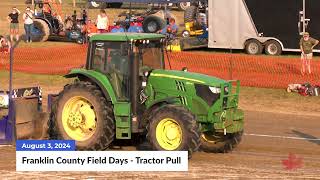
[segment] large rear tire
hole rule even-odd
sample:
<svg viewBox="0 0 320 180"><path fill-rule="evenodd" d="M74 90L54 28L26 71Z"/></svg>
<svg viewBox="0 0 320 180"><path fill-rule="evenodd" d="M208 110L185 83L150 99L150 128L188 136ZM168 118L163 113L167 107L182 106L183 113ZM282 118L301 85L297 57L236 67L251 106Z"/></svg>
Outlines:
<svg viewBox="0 0 320 180"><path fill-rule="evenodd" d="M184 13L184 21L185 23L190 22L194 22L196 20L197 16L197 7L193 6L191 6L187 8L186 9Z"/></svg>
<svg viewBox="0 0 320 180"><path fill-rule="evenodd" d="M240 132L231 134L224 135L222 134L215 134L211 132L206 132L202 133L201 138L201 147L200 147L204 152L215 153L227 153L233 150L240 142L242 137L243 131Z"/></svg>
<svg viewBox="0 0 320 180"><path fill-rule="evenodd" d="M76 146L78 150L103 150L109 147L109 145L113 142L115 134L115 130L114 117L111 102L109 104L98 87L88 82L77 82L73 84L65 86L64 90L60 93L52 111L51 118L49 122L49 135L50 139L60 139L65 140L72 139L76 141Z"/></svg>
<svg viewBox="0 0 320 180"><path fill-rule="evenodd" d="M40 19L35 19L34 22L34 29L33 31L34 41L44 42L47 41L50 35L50 30L49 26L44 20Z"/></svg>
<svg viewBox="0 0 320 180"><path fill-rule="evenodd" d="M182 151L188 151L190 158L193 152L198 151L200 144L200 134L199 127L196 121L195 117L191 112L184 108L176 105L165 105L155 109L151 112L153 115L148 117L149 123L147 126L147 138L153 150Z"/></svg>
<svg viewBox="0 0 320 180"><path fill-rule="evenodd" d="M166 24L165 20L157 16L155 16L151 15L151 16L146 17L143 22L143 29L145 33L155 33L164 28Z"/></svg>

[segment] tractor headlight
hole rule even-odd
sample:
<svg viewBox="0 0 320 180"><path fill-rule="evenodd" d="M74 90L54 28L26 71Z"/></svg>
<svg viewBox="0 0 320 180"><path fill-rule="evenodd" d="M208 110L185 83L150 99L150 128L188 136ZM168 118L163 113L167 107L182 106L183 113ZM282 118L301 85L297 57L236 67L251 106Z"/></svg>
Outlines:
<svg viewBox="0 0 320 180"><path fill-rule="evenodd" d="M217 94L221 93L221 89L218 87L209 87L210 91L215 94Z"/></svg>
<svg viewBox="0 0 320 180"><path fill-rule="evenodd" d="M145 77L148 77L149 73L150 72L146 71L143 73Z"/></svg>

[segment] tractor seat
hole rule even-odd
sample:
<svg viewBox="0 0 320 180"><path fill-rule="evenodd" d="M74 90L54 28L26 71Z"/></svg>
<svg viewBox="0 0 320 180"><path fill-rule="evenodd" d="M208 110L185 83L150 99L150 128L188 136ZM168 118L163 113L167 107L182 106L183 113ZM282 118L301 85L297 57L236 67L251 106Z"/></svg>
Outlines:
<svg viewBox="0 0 320 180"><path fill-rule="evenodd" d="M122 94L123 90L123 76L122 76L117 72L115 71L110 73L111 79L111 83L113 87L117 97L120 99L123 99L124 97L123 92Z"/></svg>

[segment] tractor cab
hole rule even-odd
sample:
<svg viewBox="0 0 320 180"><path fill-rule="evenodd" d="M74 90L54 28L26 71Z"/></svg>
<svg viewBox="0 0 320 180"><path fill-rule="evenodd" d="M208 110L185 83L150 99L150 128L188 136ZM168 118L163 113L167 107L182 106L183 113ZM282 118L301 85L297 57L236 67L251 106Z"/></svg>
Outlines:
<svg viewBox="0 0 320 180"><path fill-rule="evenodd" d="M143 39L139 39L142 37L146 37L139 34L128 34L126 37L122 34L112 34L108 35L96 35L92 37L90 42L89 57L87 63L87 69L99 72L108 76L110 79L112 85L115 90L117 98L121 100L129 100L133 85L129 85L131 81L137 82L132 77L139 77L137 81L142 81L144 74L147 73L153 69L164 69L165 63L164 64L163 42L163 37L160 35L149 35L151 38ZM102 42L101 38L106 38Z"/></svg>

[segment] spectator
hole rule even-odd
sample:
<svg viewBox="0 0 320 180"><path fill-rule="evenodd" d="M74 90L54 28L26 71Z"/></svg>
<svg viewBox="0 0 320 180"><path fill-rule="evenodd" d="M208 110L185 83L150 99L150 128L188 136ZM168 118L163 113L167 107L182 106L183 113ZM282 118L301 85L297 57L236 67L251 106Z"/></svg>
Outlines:
<svg viewBox="0 0 320 180"><path fill-rule="evenodd" d="M125 32L124 28L120 26L120 22L116 22L116 24L111 31L111 33L118 33Z"/></svg>
<svg viewBox="0 0 320 180"><path fill-rule="evenodd" d="M318 45L319 41L311 37L310 36L308 32L305 32L300 40L300 48L302 53L301 54L301 60L302 64L301 69L301 74L304 75L307 67L307 69L309 74L311 74L311 62L313 55L313 50L316 45Z"/></svg>
<svg viewBox="0 0 320 180"><path fill-rule="evenodd" d="M161 30L161 34L163 34L167 36L168 38L173 39L176 35L178 31L178 27L175 22L175 19L174 18L170 18L169 20L169 24L163 29Z"/></svg>
<svg viewBox="0 0 320 180"><path fill-rule="evenodd" d="M97 28L95 24L90 21L92 20L88 20L87 23L86 27L87 25L86 30L87 28L87 34L89 35L93 33L97 33L98 32Z"/></svg>
<svg viewBox="0 0 320 180"><path fill-rule="evenodd" d="M66 15L65 22L64 20L65 27L64 25L65 30L71 30L73 26L73 24L72 17L70 15Z"/></svg>
<svg viewBox="0 0 320 180"><path fill-rule="evenodd" d="M44 14L44 15L48 15L51 14L51 7L48 5L50 4L44 3L42 9L42 10Z"/></svg>
<svg viewBox="0 0 320 180"><path fill-rule="evenodd" d="M106 14L105 10L101 9L103 10L100 10L100 14L97 17L96 23L97 25L98 31L99 33L103 33L107 32L107 31L109 27L109 20Z"/></svg>
<svg viewBox="0 0 320 180"><path fill-rule="evenodd" d="M19 39L19 19L20 11L15 7L13 7L12 11L8 16L7 18L10 23L10 39L13 43L14 37L14 36L16 37L16 41L20 40Z"/></svg>
<svg viewBox="0 0 320 180"><path fill-rule="evenodd" d="M77 29L77 13L75 9L74 12L72 16L72 29L75 30Z"/></svg>
<svg viewBox="0 0 320 180"><path fill-rule="evenodd" d="M128 32L133 33L143 33L143 30L141 26L139 26L139 24L136 19L133 23L134 24L130 26L128 30Z"/></svg>
<svg viewBox="0 0 320 180"><path fill-rule="evenodd" d="M82 12L82 19L81 22L82 20L82 24L86 24L88 18L87 11L84 9Z"/></svg>
<svg viewBox="0 0 320 180"><path fill-rule="evenodd" d="M33 14L34 12L29 8L31 7L27 7L25 13L23 15L24 23L24 27L26 35L26 41L27 43L32 42L32 37L33 21Z"/></svg>
<svg viewBox="0 0 320 180"><path fill-rule="evenodd" d="M3 53L1 52L5 53L9 53L10 51L11 45L9 40L8 42L8 39L1 35L0 36L0 52Z"/></svg>

